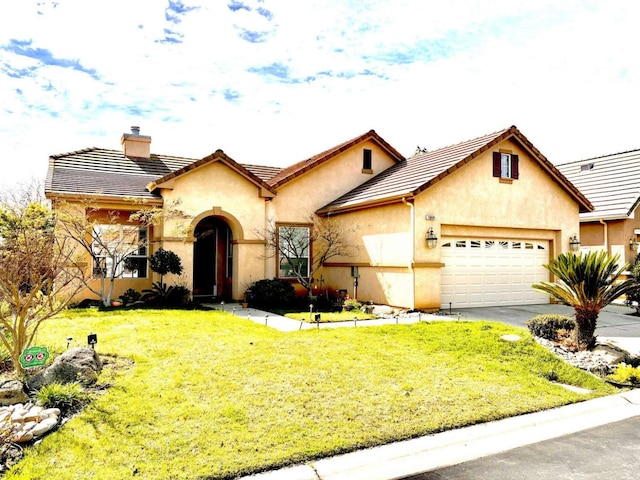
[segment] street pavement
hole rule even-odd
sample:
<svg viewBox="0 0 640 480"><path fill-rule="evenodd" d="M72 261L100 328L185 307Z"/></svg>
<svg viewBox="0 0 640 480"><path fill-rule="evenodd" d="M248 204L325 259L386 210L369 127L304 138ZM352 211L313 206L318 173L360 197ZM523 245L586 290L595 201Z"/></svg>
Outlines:
<svg viewBox="0 0 640 480"><path fill-rule="evenodd" d="M407 477L402 480L459 480L482 479L537 480L544 478L548 479L587 480L637 480L640 476L640 415L625 420L616 422L558 438L537 443L480 459Z"/></svg>

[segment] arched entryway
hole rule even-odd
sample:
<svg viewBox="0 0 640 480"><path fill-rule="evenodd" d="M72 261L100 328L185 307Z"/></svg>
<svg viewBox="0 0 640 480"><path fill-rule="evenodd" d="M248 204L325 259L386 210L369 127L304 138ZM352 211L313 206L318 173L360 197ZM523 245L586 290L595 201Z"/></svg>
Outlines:
<svg viewBox="0 0 640 480"><path fill-rule="evenodd" d="M195 298L218 298L222 299L231 298L232 292L233 263L232 259L233 251L232 241L233 237L230 227L221 217L209 216L201 220L196 226L194 232L194 264L193 292Z"/></svg>

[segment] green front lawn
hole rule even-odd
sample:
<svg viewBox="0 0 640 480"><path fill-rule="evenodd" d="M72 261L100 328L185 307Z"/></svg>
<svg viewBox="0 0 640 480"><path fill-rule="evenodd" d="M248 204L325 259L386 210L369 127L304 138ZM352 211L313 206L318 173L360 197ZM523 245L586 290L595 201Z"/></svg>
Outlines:
<svg viewBox="0 0 640 480"><path fill-rule="evenodd" d="M282 333L223 312L142 310L101 312L89 310L72 312L49 321L39 334L38 344L64 350L69 335L85 344L88 333L98 333L97 351L135 360L130 367L102 373L101 381L112 386L63 427L26 452L26 458L5 478L34 480L143 478L148 479L209 479L226 478L472 424L543 409L612 393L614 389L592 376L567 365L536 344L525 330L484 322L447 322L316 330ZM587 397L567 390L545 379L553 372L560 381L595 390ZM508 332L522 335L522 340L513 344L499 338Z"/></svg>

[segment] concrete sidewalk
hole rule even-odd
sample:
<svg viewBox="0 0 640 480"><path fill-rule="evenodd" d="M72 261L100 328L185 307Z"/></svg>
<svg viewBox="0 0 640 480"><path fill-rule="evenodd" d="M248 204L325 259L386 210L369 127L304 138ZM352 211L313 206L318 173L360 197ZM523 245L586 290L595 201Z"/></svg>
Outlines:
<svg viewBox="0 0 640 480"><path fill-rule="evenodd" d="M446 320L451 318L436 315L416 312L408 314L390 315L384 317L368 320L357 320L341 322L321 323L315 323L303 322L285 317L277 314L271 313L253 308L242 308L240 304L236 303L222 303L218 304L210 303L205 303L203 306L217 310L229 312L239 317L248 319L256 323L264 325L278 330L284 332L289 332L301 330L310 330L320 328L342 328L358 326L377 326L395 324L410 324L428 320Z"/></svg>
<svg viewBox="0 0 640 480"><path fill-rule="evenodd" d="M245 477L242 480L395 480L511 450L523 446L567 435L640 415L640 390L633 390L618 395L600 398L553 409L477 425L377 447L315 461L306 464Z"/></svg>

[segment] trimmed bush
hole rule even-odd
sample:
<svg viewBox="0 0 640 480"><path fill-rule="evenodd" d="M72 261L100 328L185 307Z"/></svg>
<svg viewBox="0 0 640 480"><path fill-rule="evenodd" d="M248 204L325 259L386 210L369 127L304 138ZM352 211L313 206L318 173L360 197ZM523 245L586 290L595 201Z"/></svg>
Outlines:
<svg viewBox="0 0 640 480"><path fill-rule="evenodd" d="M46 408L58 408L64 414L76 411L89 402L89 397L78 382L63 384L53 383L43 386L36 394L37 403Z"/></svg>
<svg viewBox="0 0 640 480"><path fill-rule="evenodd" d="M252 306L263 308L287 308L293 304L295 297L295 290L292 284L285 280L273 278L275 279L265 279L254 282L249 289L251 292L249 301Z"/></svg>
<svg viewBox="0 0 640 480"><path fill-rule="evenodd" d="M532 318L527 321L526 325L532 335L554 341L559 340L560 338L559 331L572 332L575 328L575 322L572 318L561 315L553 314L541 314Z"/></svg>

